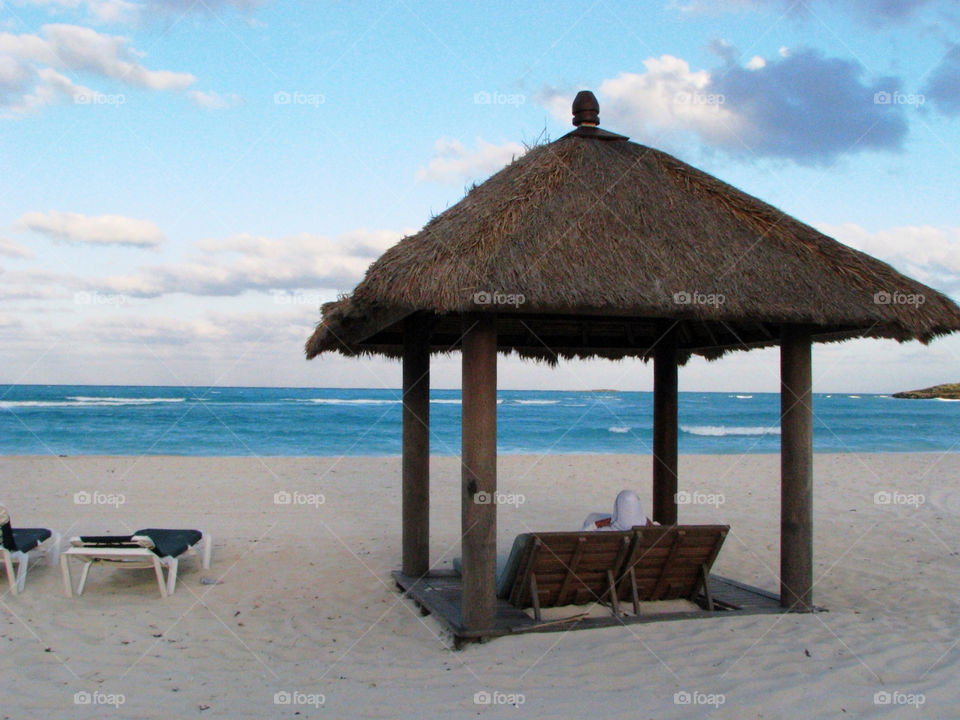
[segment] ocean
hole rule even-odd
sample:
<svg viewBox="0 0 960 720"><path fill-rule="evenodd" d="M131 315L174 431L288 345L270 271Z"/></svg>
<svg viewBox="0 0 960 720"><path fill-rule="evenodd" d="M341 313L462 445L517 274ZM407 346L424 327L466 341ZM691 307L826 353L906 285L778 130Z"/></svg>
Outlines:
<svg viewBox="0 0 960 720"><path fill-rule="evenodd" d="M399 390L369 389L0 385L0 455L380 456L401 454L401 407ZM500 453L650 453L652 441L652 393L644 392L500 391L498 395L498 445ZM929 400L898 400L886 395L816 394L814 400L816 452L887 452L960 451L960 402ZM779 451L779 395L773 393L680 392L679 402L681 454L770 453ZM459 455L461 403L459 390L434 390L431 395L431 453L442 455Z"/></svg>

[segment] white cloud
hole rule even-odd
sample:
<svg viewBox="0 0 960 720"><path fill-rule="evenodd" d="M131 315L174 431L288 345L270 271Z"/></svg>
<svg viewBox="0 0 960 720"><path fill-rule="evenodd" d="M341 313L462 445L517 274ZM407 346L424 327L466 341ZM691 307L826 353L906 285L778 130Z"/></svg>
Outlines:
<svg viewBox="0 0 960 720"><path fill-rule="evenodd" d="M86 86L76 84L67 77L53 69L47 67L36 71L37 82L32 90L15 99L6 106L6 111L11 114L26 114L34 112L45 106L56 104L62 102L77 102L78 98L94 98L98 94Z"/></svg>
<svg viewBox="0 0 960 720"><path fill-rule="evenodd" d="M51 211L46 213L36 212L28 212L17 221L20 226L53 238L95 245L120 245L151 248L159 246L165 239L163 233L156 224L151 221L115 215L88 216L78 213Z"/></svg>
<svg viewBox="0 0 960 720"><path fill-rule="evenodd" d="M148 21L159 12L171 12L176 13L212 11L220 7L230 7L244 11L250 11L263 4L266 0L206 0L202 3L195 0L14 0L15 4L48 8L53 14L70 13L78 14L88 21L105 24L120 24L135 25Z"/></svg>
<svg viewBox="0 0 960 720"><path fill-rule="evenodd" d="M200 11L206 9L211 10L222 7L236 9L242 11L251 11L266 4L270 0L206 0L200 4L195 0L143 0L142 5L148 8L165 10L186 11Z"/></svg>
<svg viewBox="0 0 960 720"><path fill-rule="evenodd" d="M955 117L960 115L960 43L956 43L942 58L936 68L931 71L928 79L922 91L933 100L938 110L947 115Z"/></svg>
<svg viewBox="0 0 960 720"><path fill-rule="evenodd" d="M89 72L118 80L126 84L154 90L183 90L195 81L194 75L164 70L149 70L137 61L137 53L130 48L128 39L120 36L107 36L88 28L72 25L57 24L44 26L42 30L50 49L62 66L75 70Z"/></svg>
<svg viewBox="0 0 960 720"><path fill-rule="evenodd" d="M681 13L691 15L698 15L703 14L714 15L726 12L753 10L759 8L759 0L687 0L687 2L681 2L677 0L671 0L667 7L671 10L675 10Z"/></svg>
<svg viewBox="0 0 960 720"><path fill-rule="evenodd" d="M183 262L149 266L136 273L87 281L88 288L141 297L154 297L175 293L205 296L233 296L249 291L282 291L323 288L349 290L355 285L371 262L409 232L359 229L334 238L306 233L280 238L242 234L220 239L206 239L195 244L197 252Z"/></svg>
<svg viewBox="0 0 960 720"><path fill-rule="evenodd" d="M89 13L94 20L107 24L129 24L135 22L138 14L138 7L135 3L124 0L93 0L88 3Z"/></svg>
<svg viewBox="0 0 960 720"><path fill-rule="evenodd" d="M808 0L802 3L795 0L687 0L683 3L679 0L671 0L667 7L687 15L717 15L728 12L750 12L768 10L776 17L785 14L795 18L811 20L818 17L813 6L821 5L850 12L856 17L873 26L879 26L889 23L905 23L914 17L924 7L933 4L933 0L820 0Z"/></svg>
<svg viewBox="0 0 960 720"><path fill-rule="evenodd" d="M59 272L32 270L5 271L0 266L0 298L31 300L72 298L75 293L100 293L106 296L122 295L130 299L179 295L231 298L249 292L260 293L270 305L310 306L315 312L321 302L335 297L336 291L348 291L360 280L370 263L403 237L412 233L412 229L399 231L358 229L335 237L322 236L305 233L279 238L241 234L225 238L207 239L195 243L193 252L181 262L160 263L140 267L136 272L100 277ZM92 228L46 221L53 236L93 235L95 231L105 238L129 238L130 232L114 232L111 227L99 226Z"/></svg>
<svg viewBox="0 0 960 720"><path fill-rule="evenodd" d="M850 223L839 225L819 225L818 229L844 243L887 262L906 274L949 294L960 297L960 227L905 226L870 232L855 224Z"/></svg>
<svg viewBox="0 0 960 720"><path fill-rule="evenodd" d="M170 345L187 346L192 354L235 354L239 346L249 343L284 344L295 347L297 354L319 317L316 307L310 308L283 306L266 299L266 312L243 311L206 313L200 317L190 318L135 314L133 310L122 316L111 313L100 313L98 317L83 324L80 332L90 340L102 342L105 346L120 343Z"/></svg>
<svg viewBox="0 0 960 720"><path fill-rule="evenodd" d="M418 168L415 179L451 183L458 183L467 180L480 180L509 163L513 158L523 155L525 151L521 144L512 141L501 145L493 144L477 138L477 149L470 151L459 140L448 138L441 138L436 141L434 154L426 167Z"/></svg>
<svg viewBox="0 0 960 720"><path fill-rule="evenodd" d="M8 271L0 267L0 299L9 300L47 300L67 297L73 288L78 289L82 287L82 281L77 276L64 274L45 270L26 270Z"/></svg>
<svg viewBox="0 0 960 720"><path fill-rule="evenodd" d="M0 256L15 258L29 258L33 257L33 252L29 249L11 240L0 237Z"/></svg>
<svg viewBox="0 0 960 720"><path fill-rule="evenodd" d="M17 319L10 315L0 314L0 329L13 329L18 328L23 324Z"/></svg>
<svg viewBox="0 0 960 720"><path fill-rule="evenodd" d="M56 12L65 10L76 11L83 11L89 20L106 24L131 23L135 21L140 8L138 4L125 0L19 0L18 4L44 7Z"/></svg>
<svg viewBox="0 0 960 720"><path fill-rule="evenodd" d="M179 91L191 86L195 80L192 74L163 70L149 70L140 61L141 53L131 46L128 38L102 34L92 29L75 25L52 24L42 26L40 35L0 32L0 107L10 113L23 113L50 104L67 101L79 95L92 96L93 91L75 82L68 74L80 73L113 80L127 86L156 90Z"/></svg>
<svg viewBox="0 0 960 720"><path fill-rule="evenodd" d="M242 97L236 94L228 94L222 95L214 91L189 91L188 96L193 103L202 109L213 110L228 109L240 105L243 101Z"/></svg>
<svg viewBox="0 0 960 720"><path fill-rule="evenodd" d="M605 121L606 127L615 127L619 120L634 128L639 124L647 135L676 130L693 132L713 142L729 143L731 136L743 131L744 119L724 106L721 98L710 90L711 74L706 70L692 71L686 61L669 55L644 60L645 73L622 73L615 78L604 80L597 90L604 100L601 106L601 119L609 118L615 122Z"/></svg>
<svg viewBox="0 0 960 720"><path fill-rule="evenodd" d="M903 107L877 102L875 97L903 84L897 77L864 80L865 69L854 61L826 57L817 50L803 49L770 59L754 58L745 66L736 65L737 49L719 40L711 48L722 60L717 70L692 70L686 60L668 55L644 60L645 73L624 72L602 81L599 87L601 125L661 146L697 139L734 156L788 158L802 164L827 164L843 155L870 150L900 150L908 129ZM569 122L568 94L548 89L539 98L557 117Z"/></svg>

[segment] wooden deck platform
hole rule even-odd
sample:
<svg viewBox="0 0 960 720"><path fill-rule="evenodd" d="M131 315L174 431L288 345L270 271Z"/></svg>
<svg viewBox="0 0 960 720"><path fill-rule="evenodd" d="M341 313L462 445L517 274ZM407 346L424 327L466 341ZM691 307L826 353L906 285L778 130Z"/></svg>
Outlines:
<svg viewBox="0 0 960 720"><path fill-rule="evenodd" d="M524 611L511 605L505 600L497 600L497 613L494 627L479 631L464 629L461 619L461 577L452 570L430 572L426 577L414 578L397 571L392 573L400 589L418 605L424 614L432 614L450 629L458 646L461 642L531 632L552 632L688 619L783 612L778 596L758 588L713 574L710 575L710 585L716 610L712 612L706 610L665 613L600 617L586 617L574 616L568 619L536 621Z"/></svg>

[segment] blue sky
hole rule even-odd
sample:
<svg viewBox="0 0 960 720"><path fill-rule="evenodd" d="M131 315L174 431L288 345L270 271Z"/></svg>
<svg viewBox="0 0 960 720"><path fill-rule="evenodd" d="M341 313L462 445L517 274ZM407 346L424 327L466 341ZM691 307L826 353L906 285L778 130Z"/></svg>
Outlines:
<svg viewBox="0 0 960 720"><path fill-rule="evenodd" d="M960 10L945 1L845 0L660 0L656 2L455 3L217 0L5 0L0 12L0 382L397 386L399 364L329 358L305 363L301 346L318 318L318 304L352 289L371 260L406 233L413 232L543 134L555 139L569 130L569 101L581 87L598 92L602 125L682 158L960 299ZM960 340L952 337L927 346L861 341L816 349L817 390L884 391L958 379ZM501 361L502 386L649 389L652 371L640 363L568 363L553 372L510 358ZM681 390L774 390L777 386L777 351L761 351L709 363L694 361L681 373ZM454 388L459 382L458 358L435 361L434 384Z"/></svg>

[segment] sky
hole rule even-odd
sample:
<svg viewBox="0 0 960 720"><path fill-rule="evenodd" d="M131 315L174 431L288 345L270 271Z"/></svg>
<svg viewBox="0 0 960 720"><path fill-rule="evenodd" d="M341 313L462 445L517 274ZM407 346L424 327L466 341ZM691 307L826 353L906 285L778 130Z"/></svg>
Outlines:
<svg viewBox="0 0 960 720"><path fill-rule="evenodd" d="M578 89L592 89L599 98L601 126L675 155L960 300L960 7L946 0L705 0L502 2L211 0L0 0L0 383L362 387L399 387L399 362L326 356L305 362L302 346L319 318L319 305L353 289L370 262L534 143L570 131L570 102ZM960 336L925 345L872 340L817 346L813 355L816 391L886 392L960 380ZM508 357L499 360L502 388L650 390L653 368L638 361L567 361L556 368ZM680 373L680 390L778 391L778 350L770 349L690 362ZM431 378L435 387L459 387L459 355L435 358Z"/></svg>

